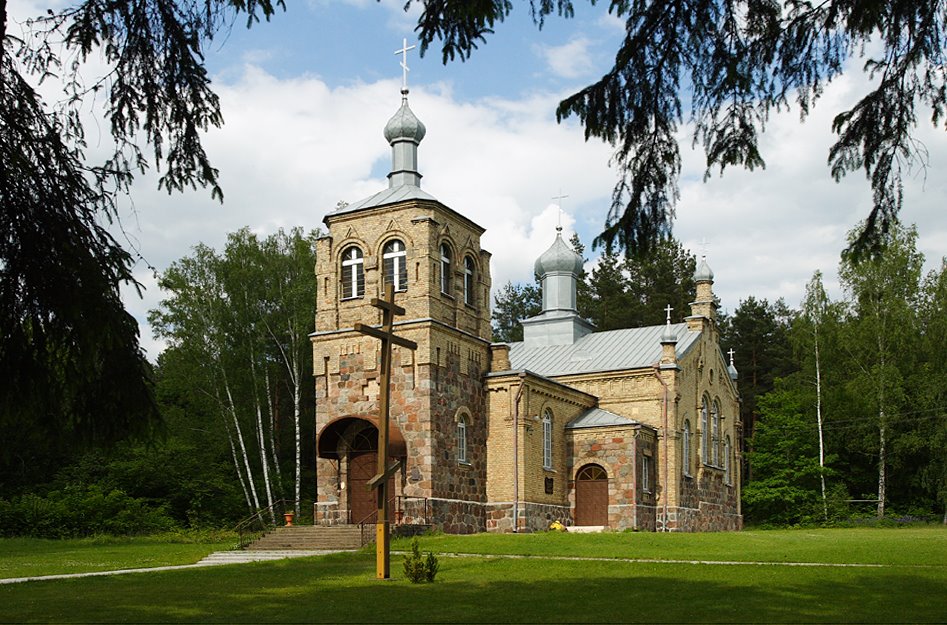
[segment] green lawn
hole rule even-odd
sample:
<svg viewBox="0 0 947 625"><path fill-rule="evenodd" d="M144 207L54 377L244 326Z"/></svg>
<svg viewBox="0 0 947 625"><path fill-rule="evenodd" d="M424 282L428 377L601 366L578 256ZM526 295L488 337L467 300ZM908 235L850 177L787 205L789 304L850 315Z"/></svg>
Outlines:
<svg viewBox="0 0 947 625"><path fill-rule="evenodd" d="M422 548L441 553L464 553L573 556L645 559L735 561L903 564L910 565L925 564L947 566L947 528L934 526L918 528L882 529L857 528L853 529L771 530L688 534L643 532L639 533L562 534L550 533L516 535L511 534L441 535L426 537L422 540ZM394 541L393 549L409 549L409 541Z"/></svg>
<svg viewBox="0 0 947 625"><path fill-rule="evenodd" d="M460 552L527 553L551 558L441 557L441 570L434 585L411 585L401 578L400 557L393 558L393 581L374 580L374 555L366 552L271 562L119 576L0 585L0 622L312 622L447 623L454 622L547 623L580 622L825 622L829 623L942 622L947 618L947 560L944 556L947 530L831 530L689 535L623 534L426 537L421 548ZM811 566L642 563L551 559L578 554L598 556L709 560L847 562L884 563L874 568Z"/></svg>
<svg viewBox="0 0 947 625"><path fill-rule="evenodd" d="M150 567L195 563L213 551L231 549L236 541L236 537L224 542L176 542L163 538L103 538L54 540L26 538L0 539L0 578L24 577Z"/></svg>

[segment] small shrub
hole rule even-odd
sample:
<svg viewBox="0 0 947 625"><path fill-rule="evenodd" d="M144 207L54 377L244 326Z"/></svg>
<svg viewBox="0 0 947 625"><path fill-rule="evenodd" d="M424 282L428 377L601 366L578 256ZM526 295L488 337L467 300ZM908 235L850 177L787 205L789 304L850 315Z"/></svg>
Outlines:
<svg viewBox="0 0 947 625"><path fill-rule="evenodd" d="M418 540L414 538L411 545L411 554L405 557L403 566L406 578L413 583L429 582L433 582L437 573L439 568L439 564L437 559L432 552L428 552L426 558L422 558Z"/></svg>

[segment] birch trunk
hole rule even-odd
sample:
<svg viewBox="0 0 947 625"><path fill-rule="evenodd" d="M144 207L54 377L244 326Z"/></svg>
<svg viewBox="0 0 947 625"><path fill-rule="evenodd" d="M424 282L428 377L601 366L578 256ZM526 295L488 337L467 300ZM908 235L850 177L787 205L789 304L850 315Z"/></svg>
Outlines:
<svg viewBox="0 0 947 625"><path fill-rule="evenodd" d="M224 385L228 401L229 411L231 415L234 425L242 455L244 465L249 484L254 506L254 513L261 508L260 503L251 466L249 460L244 439L237 415L233 398L229 383L224 373Z"/></svg>
<svg viewBox="0 0 947 625"><path fill-rule="evenodd" d="M824 518L827 522L828 518L824 467L824 445L822 411L821 390L821 376L818 325L816 325L814 338L816 377L817 405L817 420L819 444L819 458L821 490Z"/></svg>
<svg viewBox="0 0 947 625"><path fill-rule="evenodd" d="M275 438L276 422L273 397L271 390L271 384L268 370L265 370L265 376L266 394L268 406L270 430L269 431L270 449L273 461L274 470L277 476L282 475L278 457L276 442Z"/></svg>

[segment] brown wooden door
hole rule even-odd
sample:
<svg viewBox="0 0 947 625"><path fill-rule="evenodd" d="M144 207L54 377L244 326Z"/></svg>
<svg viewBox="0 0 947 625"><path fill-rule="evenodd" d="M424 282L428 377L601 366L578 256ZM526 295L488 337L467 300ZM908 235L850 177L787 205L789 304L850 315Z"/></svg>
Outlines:
<svg viewBox="0 0 947 625"><path fill-rule="evenodd" d="M608 526L608 483L607 474L603 468L597 465L586 465L577 474L575 484L575 526Z"/></svg>
<svg viewBox="0 0 947 625"><path fill-rule="evenodd" d="M366 452L350 455L348 477L350 522L357 523L365 521L374 522L373 514L377 509L377 495L375 490L366 488L368 481L375 475L377 468L377 452ZM395 511L394 477L388 481L389 504L391 509L392 521L394 521Z"/></svg>

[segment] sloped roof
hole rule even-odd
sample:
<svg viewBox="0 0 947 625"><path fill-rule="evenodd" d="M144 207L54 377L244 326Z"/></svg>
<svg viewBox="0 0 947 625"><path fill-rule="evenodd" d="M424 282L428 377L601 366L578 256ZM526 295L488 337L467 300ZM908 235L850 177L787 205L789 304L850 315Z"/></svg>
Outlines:
<svg viewBox="0 0 947 625"><path fill-rule="evenodd" d="M566 425L566 429L577 429L612 426L626 426L639 424L638 421L598 408L590 408L571 421Z"/></svg>
<svg viewBox="0 0 947 625"><path fill-rule="evenodd" d="M327 219L365 209L377 207L408 200L423 200L438 201L434 197L417 186L411 185L401 185L396 187L383 190L369 197L326 214Z"/></svg>
<svg viewBox="0 0 947 625"><path fill-rule="evenodd" d="M666 325L597 332L589 334L569 345L526 347L524 342L511 343L509 356L512 370L526 369L544 376L558 376L638 368L650 366L659 361L661 354L661 338ZM678 359L682 358L695 343L700 333L689 331L686 323L670 325L671 331L677 338L676 352Z"/></svg>

